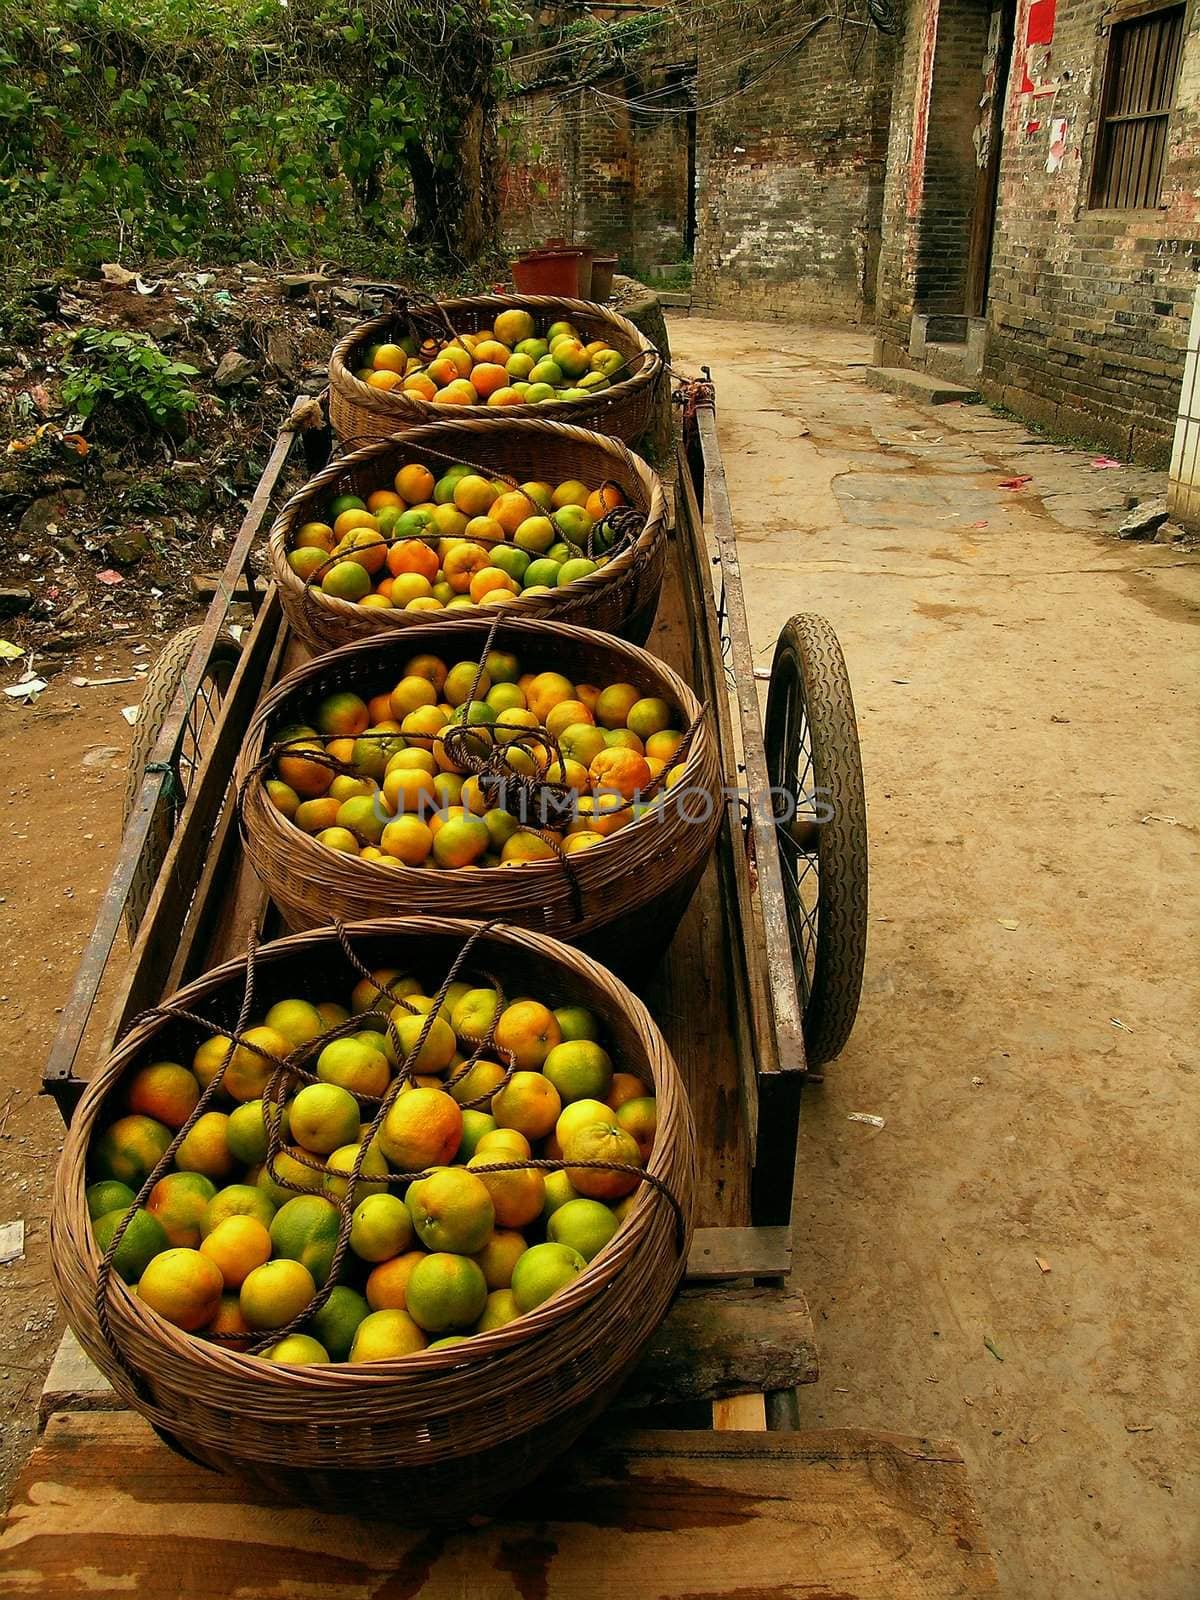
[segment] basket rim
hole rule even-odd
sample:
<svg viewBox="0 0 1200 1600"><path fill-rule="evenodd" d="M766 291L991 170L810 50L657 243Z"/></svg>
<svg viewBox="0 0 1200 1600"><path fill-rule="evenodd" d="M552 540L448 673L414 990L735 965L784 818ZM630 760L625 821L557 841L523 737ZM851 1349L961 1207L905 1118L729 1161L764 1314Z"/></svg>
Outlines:
<svg viewBox="0 0 1200 1600"><path fill-rule="evenodd" d="M266 774L253 770L264 751L267 721L292 693L299 692L308 682L353 656L391 648L421 653L413 628L399 637L389 633L369 635L337 647L296 667L260 700L246 732L235 771L235 786L255 808L255 821L272 830L283 848L301 851L303 856L327 866L327 849L288 820L265 795ZM711 715L682 677L664 660L632 642L579 625L542 618L512 618L519 635L542 639L548 633L594 648L598 645L639 664L647 664L675 698L690 723L700 717L697 733L684 761L684 775L693 779L709 763L714 736ZM618 862L618 853L610 847L624 838L624 853L633 854L652 826L661 826L662 817L647 813L630 821L574 860L577 872L588 873L587 857L593 853L609 866ZM403 865L403 871L349 855L337 862L339 869L361 878L363 889L427 881L414 875L427 874L427 868ZM461 633L487 633L491 621L466 616L430 625L441 630L429 643L444 645L452 628ZM525 861L520 868L521 881L535 884L563 873L558 860ZM507 624L505 618L493 647L500 649ZM686 779L678 786L682 794L688 791Z"/></svg>
<svg viewBox="0 0 1200 1600"><path fill-rule="evenodd" d="M637 559L650 549L665 527L667 506L661 478L648 463L620 440L594 430L544 417L497 417L494 413L484 418L442 418L400 434L369 441L329 462L286 501L271 528L266 545L275 579L299 605L315 605L341 621L363 623L364 609L360 604L332 596L299 578L288 561L289 537L301 511L320 493L349 471L389 452L417 448L449 429L454 436L554 433L581 446L596 447L615 457L641 481L651 500L645 526L637 541L593 572L553 590L549 595L517 595L501 609L508 613L526 613L526 620L549 620L560 596L581 600L594 596L627 574ZM365 615L373 629L408 628L415 624L391 618L387 610L366 608ZM496 609L475 605L470 612L490 617ZM435 625L445 617L433 612Z"/></svg>
<svg viewBox="0 0 1200 1600"><path fill-rule="evenodd" d="M146 1307L115 1273L109 1278L110 1304L116 1295L120 1314L136 1324L147 1337L176 1346L176 1353L204 1363L214 1374L263 1381L268 1387L336 1394L351 1388L384 1387L400 1379L439 1374L536 1340L599 1297L662 1220L666 1204L649 1185L642 1184L629 1217L581 1274L551 1299L500 1328L472 1337L467 1347L421 1351L402 1357L367 1363L331 1362L308 1367L275 1362L205 1340L168 1322ZM420 915L371 918L343 925L348 937L420 938L444 934L464 940L483 927L481 943L492 941L569 969L610 990L643 1045L658 1098L687 1146L695 1145L690 1108L680 1072L658 1026L642 1001L615 975L581 951L546 934L505 924L487 927L474 919ZM79 1263L94 1291L102 1256L96 1246L86 1207L87 1153L102 1109L133 1059L152 1042L168 1020L150 1017L134 1024L110 1053L86 1089L68 1129L55 1177L54 1212L70 1209L81 1254ZM212 968L166 998L190 1008L245 972L247 958L241 955ZM297 950L338 941L334 927L326 925L262 944L255 953L256 962L279 963ZM684 1152L683 1259L690 1241L692 1221L687 1171L690 1149ZM666 1140L656 1140L647 1171L662 1178L671 1147Z"/></svg>
<svg viewBox="0 0 1200 1600"><path fill-rule="evenodd" d="M431 303L450 313L472 309L558 309L611 324L630 340L643 359L640 369L596 395L594 399L557 402L573 418L585 418L616 404L657 379L663 364L661 354L637 326L618 312L595 302L569 297L483 294L437 299ZM494 415L496 409L485 404L453 408L399 391L374 389L355 376L348 359L357 346L395 323L399 312L387 309L346 334L335 346L329 362L330 385L349 401L381 415L405 421L415 417L424 422L439 420L450 408L469 416ZM504 407L505 413L514 420L536 418L545 411L538 405Z"/></svg>

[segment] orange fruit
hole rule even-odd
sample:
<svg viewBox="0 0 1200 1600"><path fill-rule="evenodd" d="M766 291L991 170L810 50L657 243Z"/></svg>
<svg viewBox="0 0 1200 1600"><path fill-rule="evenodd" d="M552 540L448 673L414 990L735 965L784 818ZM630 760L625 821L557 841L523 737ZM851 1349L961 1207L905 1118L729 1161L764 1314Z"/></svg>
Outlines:
<svg viewBox="0 0 1200 1600"><path fill-rule="evenodd" d="M445 1167L410 1185L406 1198L416 1237L425 1249L471 1254L483 1248L493 1232L496 1218L492 1197L487 1184L480 1178L463 1167Z"/></svg>
<svg viewBox="0 0 1200 1600"><path fill-rule="evenodd" d="M491 1112L500 1128L513 1128L532 1141L544 1138L554 1129L562 1108L557 1089L538 1071L518 1070L504 1087L492 1096Z"/></svg>
<svg viewBox="0 0 1200 1600"><path fill-rule="evenodd" d="M619 795L626 800L631 800L640 792L648 787L652 779L652 773L644 757L633 750L617 746L607 748L595 757L588 769L589 775L598 791Z"/></svg>
<svg viewBox="0 0 1200 1600"><path fill-rule="evenodd" d="M337 818L342 802L330 796L324 796L320 798L301 802L292 820L299 829L313 836L336 824Z"/></svg>
<svg viewBox="0 0 1200 1600"><path fill-rule="evenodd" d="M595 1041L585 1040L563 1041L550 1051L543 1065L543 1073L558 1091L564 1105L587 1098L603 1101L609 1092L613 1075L612 1061L607 1052Z"/></svg>
<svg viewBox="0 0 1200 1600"><path fill-rule="evenodd" d="M395 818L385 826L381 840L381 848L387 856L409 866L421 866L429 857L433 847L434 837L429 825L417 815L403 814Z"/></svg>
<svg viewBox="0 0 1200 1600"><path fill-rule="evenodd" d="M170 1246L192 1248L198 1246L203 1235L205 1218L210 1204L217 1192L212 1181L200 1173L177 1171L165 1174L152 1188L146 1202L146 1209L161 1223Z"/></svg>
<svg viewBox="0 0 1200 1600"><path fill-rule="evenodd" d="M317 1059L316 1076L324 1082L338 1085L353 1094L375 1097L384 1095L391 1079L391 1069L383 1047L382 1035L377 1047L360 1038L350 1036L334 1040L324 1047Z"/></svg>
<svg viewBox="0 0 1200 1600"><path fill-rule="evenodd" d="M528 1247L525 1237L519 1231L498 1229L483 1249L475 1253L475 1259L481 1267L489 1290L507 1289L511 1283L512 1272L516 1262Z"/></svg>
<svg viewBox="0 0 1200 1600"><path fill-rule="evenodd" d="M407 1284L407 1312L426 1333L442 1334L454 1329L471 1327L482 1316L488 1293L485 1277L478 1263L464 1255L446 1252L425 1255L415 1266Z"/></svg>
<svg viewBox="0 0 1200 1600"><path fill-rule="evenodd" d="M224 1285L219 1268L198 1250L187 1248L171 1248L157 1255L144 1269L137 1288L139 1298L167 1321L187 1331L197 1330L211 1322L218 1312Z"/></svg>
<svg viewBox="0 0 1200 1600"><path fill-rule="evenodd" d="M585 503L585 508L595 523L601 521L610 509L614 509L627 503L623 492L614 484L607 483L599 489L592 492Z"/></svg>
<svg viewBox="0 0 1200 1600"><path fill-rule="evenodd" d="M490 836L486 824L479 817L465 814L448 819L441 828L436 830L433 842L433 856L438 865L445 868L462 868L478 860L490 848Z"/></svg>
<svg viewBox="0 0 1200 1600"><path fill-rule="evenodd" d="M204 1328L204 1332L210 1334L237 1335L232 1339L225 1338L220 1341L223 1347L229 1349L244 1349L249 1345L253 1332L241 1312L238 1295L234 1292L221 1295L218 1309L214 1317Z"/></svg>
<svg viewBox="0 0 1200 1600"><path fill-rule="evenodd" d="M275 1204L264 1190L251 1181L228 1185L217 1192L208 1204L201 1225L201 1236L206 1236L228 1218L245 1216L253 1218L269 1229L276 1210Z"/></svg>
<svg viewBox="0 0 1200 1600"><path fill-rule="evenodd" d="M510 1289L502 1288L489 1293L483 1313L474 1328L474 1334L481 1334L495 1330L518 1318L521 1314Z"/></svg>
<svg viewBox="0 0 1200 1600"><path fill-rule="evenodd" d="M519 590L515 580L499 568L492 566L485 566L473 574L469 586L469 594L474 603L481 604L487 595L499 589L515 595Z"/></svg>
<svg viewBox="0 0 1200 1600"><path fill-rule="evenodd" d="M365 1288L366 1299L372 1310L405 1310L407 1286L414 1268L424 1257L424 1250L414 1249L378 1263L368 1276Z"/></svg>
<svg viewBox="0 0 1200 1600"><path fill-rule="evenodd" d="M409 1211L403 1200L391 1193L371 1194L359 1202L353 1213L349 1242L350 1249L362 1260L376 1264L387 1261L412 1248L413 1226Z"/></svg>
<svg viewBox="0 0 1200 1600"><path fill-rule="evenodd" d="M555 1139L560 1146L566 1143L573 1133L593 1124L609 1124L615 1121L612 1111L604 1102L589 1097L572 1102L563 1109L555 1128Z"/></svg>
<svg viewBox="0 0 1200 1600"><path fill-rule="evenodd" d="M457 1042L452 1029L442 1016L435 1018L426 1033L427 1013L420 1011L414 1014L398 1006L390 1014L399 1042L400 1059L406 1060L425 1032L425 1037L413 1066L416 1073L435 1074L443 1072L453 1057Z"/></svg>
<svg viewBox="0 0 1200 1600"><path fill-rule="evenodd" d="M503 1081L505 1076L504 1068L494 1062L481 1059L474 1063L462 1077L449 1085L449 1091L454 1099L463 1106L478 1101L485 1107L491 1096Z"/></svg>
<svg viewBox="0 0 1200 1600"><path fill-rule="evenodd" d="M495 1160L506 1159L502 1152L515 1159L528 1159L532 1154L532 1147L529 1140L521 1133L514 1128L504 1128L498 1127L481 1136L477 1143L476 1155L491 1154Z"/></svg>
<svg viewBox="0 0 1200 1600"><path fill-rule="evenodd" d="M329 695L318 704L313 719L319 732L328 736L357 736L369 725L370 719L367 706L358 695L347 691L341 691Z"/></svg>
<svg viewBox="0 0 1200 1600"><path fill-rule="evenodd" d="M494 390L489 396L487 402L490 407L500 408L525 404L524 396L516 389L508 386L504 386Z"/></svg>
<svg viewBox="0 0 1200 1600"><path fill-rule="evenodd" d="M342 559L326 571L321 581L322 591L332 597L352 603L359 601L369 593L371 588L370 574L358 560Z"/></svg>
<svg viewBox="0 0 1200 1600"><path fill-rule="evenodd" d="M221 1085L222 1091L240 1103L260 1098L272 1075L291 1052L290 1042L274 1029L263 1025L245 1030L224 1074Z"/></svg>
<svg viewBox="0 0 1200 1600"><path fill-rule="evenodd" d="M381 391L390 391L400 386L402 382L401 373L385 369L372 372L365 380L368 386Z"/></svg>
<svg viewBox="0 0 1200 1600"><path fill-rule="evenodd" d="M575 698L574 686L564 675L554 672L544 672L536 675L530 683L526 691L527 707L543 726L556 705Z"/></svg>
<svg viewBox="0 0 1200 1600"><path fill-rule="evenodd" d="M308 1269L299 1261L282 1258L268 1261L250 1271L241 1285L239 1300L242 1315L253 1330L267 1330L286 1325L302 1312L316 1295L316 1284Z"/></svg>
<svg viewBox="0 0 1200 1600"><path fill-rule="evenodd" d="M503 365L488 361L476 363L471 372L470 380L477 394L482 398L486 398L509 386L509 376Z"/></svg>
<svg viewBox="0 0 1200 1600"><path fill-rule="evenodd" d="M378 1145L394 1170L403 1172L420 1171L435 1165L445 1165L453 1160L462 1137L462 1109L452 1097L440 1088L417 1088L399 1096L390 1106L378 1135Z"/></svg>
<svg viewBox="0 0 1200 1600"><path fill-rule="evenodd" d="M446 580L456 593L465 593L469 590L473 576L490 565L488 554L484 547L472 542L458 545L447 554L442 565Z"/></svg>
<svg viewBox="0 0 1200 1600"><path fill-rule="evenodd" d="M640 1167L643 1161L637 1143L631 1134L621 1127L614 1118L606 1122L591 1123L571 1133L563 1142L563 1158L568 1164L566 1170L568 1178L580 1195L593 1199L614 1200L632 1192L638 1185L638 1179L632 1174L575 1166L570 1163L583 1160L620 1163Z"/></svg>
<svg viewBox="0 0 1200 1600"><path fill-rule="evenodd" d="M305 758L304 751L326 752L321 740L301 740L289 746L288 752L277 757L276 768L279 778L302 798L314 798L323 794L328 790L336 774L331 765Z"/></svg>
<svg viewBox="0 0 1200 1600"><path fill-rule="evenodd" d="M616 1119L619 1126L632 1136L637 1144L643 1164L649 1160L653 1148L657 1123L657 1100L651 1096L642 1096L625 1101L617 1110Z"/></svg>
<svg viewBox="0 0 1200 1600"><path fill-rule="evenodd" d="M206 1112L197 1120L176 1151L175 1158L176 1167L182 1172L196 1172L216 1181L222 1181L234 1172L235 1163L225 1136L230 1117L220 1112Z"/></svg>
<svg viewBox="0 0 1200 1600"><path fill-rule="evenodd" d="M378 371L390 370L399 374L405 371L408 359L407 354L400 345L391 342L378 345L371 365Z"/></svg>
<svg viewBox="0 0 1200 1600"><path fill-rule="evenodd" d="M498 491L491 481L475 473L470 473L459 478L454 487L453 502L457 509L469 518L479 516L487 512L498 496Z"/></svg>
<svg viewBox="0 0 1200 1600"><path fill-rule="evenodd" d="M239 1289L250 1272L270 1259L272 1251L271 1235L261 1222L249 1216L232 1216L221 1222L201 1243L199 1250L219 1268L226 1289Z"/></svg>
<svg viewBox="0 0 1200 1600"><path fill-rule="evenodd" d="M338 1236L341 1213L333 1201L320 1194L296 1195L280 1207L270 1225L269 1236L271 1251L277 1259L289 1259L300 1263L307 1268L318 1287L324 1284L329 1274Z"/></svg>
<svg viewBox="0 0 1200 1600"><path fill-rule="evenodd" d="M479 1178L491 1197L496 1225L506 1229L521 1229L541 1215L545 1194L544 1174L533 1168L504 1172L479 1172ZM495 1149L474 1155L467 1164L467 1171L506 1161L509 1157Z"/></svg>
<svg viewBox="0 0 1200 1600"><path fill-rule="evenodd" d="M147 1116L176 1131L180 1128L194 1109L199 1098L200 1086L194 1074L184 1066L171 1062L159 1062L140 1069L130 1081L125 1100L131 1112Z"/></svg>
<svg viewBox="0 0 1200 1600"><path fill-rule="evenodd" d="M432 498L435 482L434 474L420 463L412 462L400 468L395 476L394 483L396 491L411 506L426 502Z"/></svg>
<svg viewBox="0 0 1200 1600"><path fill-rule="evenodd" d="M389 547L377 529L360 527L353 529L343 537L333 554L361 565L368 574L377 574L385 568Z"/></svg>
<svg viewBox="0 0 1200 1600"><path fill-rule="evenodd" d="M514 1267L511 1292L517 1309L523 1314L548 1300L567 1286L586 1269L586 1262L577 1251L563 1244L548 1242L533 1246L520 1257Z"/></svg>
<svg viewBox="0 0 1200 1600"><path fill-rule="evenodd" d="M309 1334L293 1333L261 1352L262 1359L276 1363L295 1365L327 1364L331 1358L325 1347Z"/></svg>
<svg viewBox="0 0 1200 1600"><path fill-rule="evenodd" d="M333 525L333 531L338 541L343 541L351 533L361 528L377 534L378 528L377 518L360 506L344 510L336 516Z"/></svg>
<svg viewBox="0 0 1200 1600"><path fill-rule="evenodd" d="M501 850L501 862L506 865L531 861L556 859L557 853L549 842L537 834L528 832L519 832L513 834L504 844Z"/></svg>
<svg viewBox="0 0 1200 1600"><path fill-rule="evenodd" d="M569 505L585 506L590 491L580 480L565 480L554 489L551 499L552 508L557 510Z"/></svg>
<svg viewBox="0 0 1200 1600"><path fill-rule="evenodd" d="M641 1078L634 1074L619 1071L614 1073L607 1098L607 1105L615 1110L619 1110L621 1106L631 1100L647 1096L649 1091Z"/></svg>
<svg viewBox="0 0 1200 1600"><path fill-rule="evenodd" d="M503 367L512 354L511 349L502 341L497 338L484 337L476 341L473 352L476 365L472 372L473 381L479 364L496 364Z"/></svg>
<svg viewBox="0 0 1200 1600"><path fill-rule="evenodd" d="M302 525L293 542L293 549L317 549L327 553L331 552L336 542L333 529L329 524L314 521Z"/></svg>
<svg viewBox="0 0 1200 1600"><path fill-rule="evenodd" d="M387 807L394 813L408 812L416 814L435 808L436 792L433 775L419 767L395 767L384 776L383 794Z"/></svg>
<svg viewBox="0 0 1200 1600"><path fill-rule="evenodd" d="M439 403L443 404L466 405L474 405L478 403L479 397L472 384L463 378L449 384L439 392L437 398Z"/></svg>
<svg viewBox="0 0 1200 1600"><path fill-rule="evenodd" d="M404 392L415 395L427 401L432 401L438 393L437 383L424 372L417 372L406 377L403 383Z"/></svg>
<svg viewBox="0 0 1200 1600"><path fill-rule="evenodd" d="M447 668L441 658L429 653L414 655L404 665L404 677L416 676L425 678L432 683L436 692L440 693L447 677Z"/></svg>
<svg viewBox="0 0 1200 1600"><path fill-rule="evenodd" d="M388 551L386 559L388 569L393 577L405 574L418 574L432 583L439 569L439 559L436 551L421 538L409 538L392 545Z"/></svg>
<svg viewBox="0 0 1200 1600"><path fill-rule="evenodd" d="M405 1310L399 1309L384 1309L369 1315L357 1326L348 1359L352 1364L397 1359L418 1352L427 1347L428 1341L426 1336Z"/></svg>
<svg viewBox="0 0 1200 1600"><path fill-rule="evenodd" d="M379 489L374 491L367 496L367 511L374 515L386 508L396 508L403 509L405 503L402 497L393 490Z"/></svg>
<svg viewBox="0 0 1200 1600"><path fill-rule="evenodd" d="M496 1031L496 1043L501 1050L512 1053L518 1068L526 1070L540 1069L551 1049L561 1042L561 1030L552 1012L538 1001L522 1000L509 1005L501 1014Z"/></svg>
<svg viewBox="0 0 1200 1600"><path fill-rule="evenodd" d="M629 711L642 697L642 692L630 683L617 683L604 688L598 696L594 710L596 721L606 728L614 729L625 726Z"/></svg>

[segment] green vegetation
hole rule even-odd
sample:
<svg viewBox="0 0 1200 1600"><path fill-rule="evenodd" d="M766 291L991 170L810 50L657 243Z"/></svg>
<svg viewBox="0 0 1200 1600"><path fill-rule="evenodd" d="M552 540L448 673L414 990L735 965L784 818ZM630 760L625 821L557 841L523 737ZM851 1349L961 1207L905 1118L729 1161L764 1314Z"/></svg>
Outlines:
<svg viewBox="0 0 1200 1600"><path fill-rule="evenodd" d="M198 373L195 367L169 358L147 337L118 331L84 328L73 336L64 366L63 402L85 420L106 401L141 410L150 422L166 430L181 421L197 404L188 379Z"/></svg>
<svg viewBox="0 0 1200 1600"><path fill-rule="evenodd" d="M368 0L353 7L329 0L0 0L0 268L91 264L106 259L305 260L328 258L395 277L405 266L455 273L496 248L493 114L514 38L527 19L514 0Z"/></svg>

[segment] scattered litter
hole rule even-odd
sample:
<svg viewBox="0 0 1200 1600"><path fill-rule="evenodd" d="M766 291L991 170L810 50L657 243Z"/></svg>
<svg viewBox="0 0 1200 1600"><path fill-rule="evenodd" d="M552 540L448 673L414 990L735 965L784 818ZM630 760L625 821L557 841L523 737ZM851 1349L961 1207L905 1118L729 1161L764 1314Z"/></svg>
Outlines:
<svg viewBox="0 0 1200 1600"><path fill-rule="evenodd" d="M1140 823L1145 824L1151 822L1160 822L1169 825L1175 826L1180 825L1177 819L1172 816L1149 813L1144 815L1140 819Z"/></svg>
<svg viewBox="0 0 1200 1600"><path fill-rule="evenodd" d="M156 598L162 598L164 591L160 588L152 587L150 591L151 595Z"/></svg>
<svg viewBox="0 0 1200 1600"><path fill-rule="evenodd" d="M1035 1255L1034 1259L1037 1266L1043 1274L1048 1274L1051 1270L1051 1266L1049 1262L1039 1256Z"/></svg>
<svg viewBox="0 0 1200 1600"><path fill-rule="evenodd" d="M1120 467L1123 464L1119 461L1106 456L1099 456L1092 459L1091 466L1095 469L1103 469Z"/></svg>
<svg viewBox="0 0 1200 1600"><path fill-rule="evenodd" d="M756 667L753 671L753 676L756 680L765 681L770 681L772 674L770 668L762 667Z"/></svg>
<svg viewBox="0 0 1200 1600"><path fill-rule="evenodd" d="M989 526L989 522L986 519L981 521L978 521L970 525L972 529L980 530L985 529Z"/></svg>
<svg viewBox="0 0 1200 1600"><path fill-rule="evenodd" d="M120 288L127 288L133 285L137 280L137 274L124 268L116 263L102 263L101 270L103 281Z"/></svg>
<svg viewBox="0 0 1200 1600"><path fill-rule="evenodd" d="M1120 1030L1132 1034L1134 1030L1118 1018L1114 1016L1109 1018L1110 1024Z"/></svg>
<svg viewBox="0 0 1200 1600"><path fill-rule="evenodd" d="M972 1397L964 1395L962 1398L965 1405L969 1407L973 1407L974 1401Z"/></svg>
<svg viewBox="0 0 1200 1600"><path fill-rule="evenodd" d="M128 724L132 726L136 724L139 714L139 708L137 705L122 707L121 714Z"/></svg>
<svg viewBox="0 0 1200 1600"><path fill-rule="evenodd" d="M47 681L37 676L28 676L19 683L4 687L4 694L9 698L29 703L35 701L38 695L48 687Z"/></svg>
<svg viewBox="0 0 1200 1600"><path fill-rule="evenodd" d="M1022 475L1003 480L999 484L1000 487L1011 490L1018 490L1033 480L1031 475Z"/></svg>
<svg viewBox="0 0 1200 1600"><path fill-rule="evenodd" d="M1063 725L1067 725L1070 723L1070 719L1055 714L1051 714L1050 721L1053 723Z"/></svg>
<svg viewBox="0 0 1200 1600"><path fill-rule="evenodd" d="M23 653L22 648L8 640L0 639L0 660L11 661L18 659Z"/></svg>
<svg viewBox="0 0 1200 1600"><path fill-rule="evenodd" d="M111 765L121 755L118 747L99 746L89 750L82 758L82 764L86 767L93 768Z"/></svg>
<svg viewBox="0 0 1200 1600"><path fill-rule="evenodd" d="M136 681L136 675L126 675L124 676L90 679L82 677L71 677L70 682L77 687L97 687Z"/></svg>
<svg viewBox="0 0 1200 1600"><path fill-rule="evenodd" d="M886 1125L886 1119L878 1115L863 1113L849 1113L847 1120L854 1122L866 1124L882 1130Z"/></svg>
<svg viewBox="0 0 1200 1600"><path fill-rule="evenodd" d="M1037 1443L1044 1435L1041 1432L1028 1436L1018 1435L1019 1442L1023 1445L1028 1447Z"/></svg>
<svg viewBox="0 0 1200 1600"><path fill-rule="evenodd" d="M985 1081L984 1078L978 1075L974 1075L971 1080L972 1086L977 1088L983 1086Z"/></svg>
<svg viewBox="0 0 1200 1600"><path fill-rule="evenodd" d="M1125 1424L1125 1431L1129 1433L1147 1433L1154 1430L1154 1425L1150 1424Z"/></svg>
<svg viewBox="0 0 1200 1600"><path fill-rule="evenodd" d="M892 678L892 683L900 685L905 685L909 684L911 680L896 678Z"/></svg>
<svg viewBox="0 0 1200 1600"><path fill-rule="evenodd" d="M161 282L156 282L148 285L141 276L136 276L134 283L134 288L139 295L148 296L153 295L162 287Z"/></svg>
<svg viewBox="0 0 1200 1600"><path fill-rule="evenodd" d="M110 586L119 584L124 582L123 575L111 568L99 571L96 575L96 580L101 583Z"/></svg>
<svg viewBox="0 0 1200 1600"><path fill-rule="evenodd" d="M245 632L245 628L240 624L231 624L227 630L236 642L240 642Z"/></svg>
<svg viewBox="0 0 1200 1600"><path fill-rule="evenodd" d="M983 1342L985 1347L993 1356L998 1361L1003 1363L1004 1359L990 1335L985 1335Z"/></svg>
<svg viewBox="0 0 1200 1600"><path fill-rule="evenodd" d="M1015 931L1020 925L1017 919L1002 918L997 920L999 926L1009 931Z"/></svg>
<svg viewBox="0 0 1200 1600"><path fill-rule="evenodd" d="M148 652L149 648L146 644L140 643L132 648L131 654L138 655Z"/></svg>
<svg viewBox="0 0 1200 1600"><path fill-rule="evenodd" d="M7 1265L22 1258L24 1254L24 1221L19 1220L0 1225L0 1265Z"/></svg>

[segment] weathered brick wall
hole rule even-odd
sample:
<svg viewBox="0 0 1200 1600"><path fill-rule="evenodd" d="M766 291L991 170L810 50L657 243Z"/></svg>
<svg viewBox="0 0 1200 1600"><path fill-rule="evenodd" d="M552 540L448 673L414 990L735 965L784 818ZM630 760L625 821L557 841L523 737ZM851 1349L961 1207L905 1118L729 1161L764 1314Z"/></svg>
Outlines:
<svg viewBox="0 0 1200 1600"><path fill-rule="evenodd" d="M1168 458L1181 383L1188 324L1200 261L1200 32L1192 6L1170 125L1162 207L1155 211L1098 212L1087 209L1105 40L1098 32L1106 0L1061 0L1049 49L1037 51L1030 82L1053 89L1044 96L1021 92L1021 67L1016 67L1007 107L997 235L994 249L985 387L1018 413L1066 432L1081 431L1113 448L1151 461ZM1067 152L1058 172L1047 172L1051 120L1067 118Z"/></svg>
<svg viewBox="0 0 1200 1600"><path fill-rule="evenodd" d="M1153 462L1167 458L1179 393L1187 328L1200 259L1200 31L1192 2L1171 124L1162 205L1156 211L1092 212L1089 195L1107 36L1101 28L1109 0L1059 0L1049 43L1027 46L1029 0L1022 1L1004 111L1001 168L987 312L988 333L982 384L985 394L1035 422ZM936 150L938 34L953 29L957 48L979 12L979 0L910 0L896 68L876 315L882 360L904 360L913 311L966 310L946 303L956 289L949 276L934 284L927 304L921 264L939 253L928 244L959 202L927 179L927 163ZM1066 118L1065 150L1060 164L1051 158L1051 139Z"/></svg>
<svg viewBox="0 0 1200 1600"><path fill-rule="evenodd" d="M507 245L522 247L555 235L589 243L619 255L621 270L637 275L653 264L680 261L687 252L689 133L687 98L667 68L650 63L634 74L613 77L585 90L550 88L508 103L504 115L501 209ZM655 113L640 112L627 102L652 90Z"/></svg>
<svg viewBox="0 0 1200 1600"><path fill-rule="evenodd" d="M801 23L793 27L795 49L780 41L778 64L762 82L751 81L764 68L761 56L746 55L756 42L742 31L705 39L698 81L698 210L693 301L745 315L857 322L870 312L875 280L892 73L891 42L872 28L841 28L832 18L800 43Z"/></svg>

